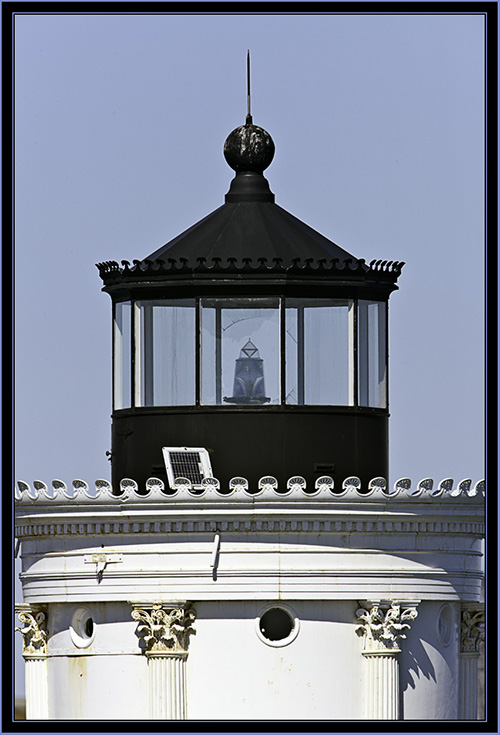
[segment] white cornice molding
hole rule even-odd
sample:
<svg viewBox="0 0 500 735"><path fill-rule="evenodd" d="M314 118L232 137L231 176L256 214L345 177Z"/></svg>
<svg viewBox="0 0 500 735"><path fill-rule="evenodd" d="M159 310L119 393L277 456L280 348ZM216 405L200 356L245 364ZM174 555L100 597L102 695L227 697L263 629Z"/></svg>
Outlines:
<svg viewBox="0 0 500 735"><path fill-rule="evenodd" d="M385 513L383 518L376 511L357 518L335 510L289 511L284 509L272 514L264 510L260 513L255 509L241 513L221 509L206 513L202 520L199 513L162 510L139 513L116 513L102 514L97 521L94 513L69 513L59 514L30 512L16 515L15 538L48 536L109 535L150 535L170 533L245 532L283 532L320 533L324 532L349 533L392 534L407 533L484 535L484 513L471 512L447 513L447 518L436 517L425 508L414 507L413 513Z"/></svg>
<svg viewBox="0 0 500 735"><path fill-rule="evenodd" d="M379 487L374 487L365 495L352 488L343 491L342 495L334 496L328 488L321 488L309 496L297 487L282 495L271 488L252 495L241 489L234 490L229 494L222 494L210 486L201 495L194 495L184 487L171 497L154 488L146 497L131 491L121 496L110 496L110 486L93 497L84 481L74 481L75 496L61 490L54 480L55 496L51 497L45 484L38 482L34 495L26 483L17 483L24 490L17 493L15 503L15 537L19 539L37 537L79 536L86 535L108 536L174 534L181 533L196 534L224 532L378 534L427 534L484 535L484 483L477 483L472 489L470 480L460 482L457 490L432 494L432 480L421 481L415 495L408 489L389 496Z"/></svg>

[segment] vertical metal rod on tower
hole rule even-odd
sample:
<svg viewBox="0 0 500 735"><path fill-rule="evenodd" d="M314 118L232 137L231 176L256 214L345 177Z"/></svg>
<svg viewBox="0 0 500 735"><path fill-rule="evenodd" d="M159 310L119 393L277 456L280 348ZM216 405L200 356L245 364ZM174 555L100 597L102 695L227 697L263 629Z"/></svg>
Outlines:
<svg viewBox="0 0 500 735"><path fill-rule="evenodd" d="M250 52L251 51L247 50L247 109L246 124L252 124L251 106L250 89Z"/></svg>

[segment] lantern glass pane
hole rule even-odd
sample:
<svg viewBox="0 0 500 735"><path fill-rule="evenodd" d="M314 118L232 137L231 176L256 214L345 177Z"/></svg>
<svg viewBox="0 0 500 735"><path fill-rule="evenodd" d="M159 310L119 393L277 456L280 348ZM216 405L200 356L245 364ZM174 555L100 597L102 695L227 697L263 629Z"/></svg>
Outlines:
<svg viewBox="0 0 500 735"><path fill-rule="evenodd" d="M194 300L185 299L173 301L162 300L137 302L136 327L136 369L138 373L136 379L136 406L162 406L195 405L195 321L196 309Z"/></svg>
<svg viewBox="0 0 500 735"><path fill-rule="evenodd" d="M286 403L298 405L353 405L354 399L353 312L353 300L300 299L287 301L286 316Z"/></svg>
<svg viewBox="0 0 500 735"><path fill-rule="evenodd" d="M262 406L280 403L280 339L279 298L219 298L221 299L201 299L201 402L205 405L217 405Z"/></svg>
<svg viewBox="0 0 500 735"><path fill-rule="evenodd" d="M114 409L117 410L131 407L131 301L116 303L115 308L113 343L113 381Z"/></svg>
<svg viewBox="0 0 500 735"><path fill-rule="evenodd" d="M364 300L358 300L358 343L359 405L380 408L387 408L387 364L386 303Z"/></svg>

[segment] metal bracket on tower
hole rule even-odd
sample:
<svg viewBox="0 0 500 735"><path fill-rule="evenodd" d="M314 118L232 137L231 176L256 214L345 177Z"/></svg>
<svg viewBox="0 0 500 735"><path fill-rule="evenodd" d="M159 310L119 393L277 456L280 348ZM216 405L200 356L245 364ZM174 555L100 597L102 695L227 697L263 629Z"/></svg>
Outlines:
<svg viewBox="0 0 500 735"><path fill-rule="evenodd" d="M122 560L122 554L116 554L96 553L91 555L84 555L84 563L94 563L96 566L96 573L99 579L102 578L103 573L105 569L109 563L120 563Z"/></svg>

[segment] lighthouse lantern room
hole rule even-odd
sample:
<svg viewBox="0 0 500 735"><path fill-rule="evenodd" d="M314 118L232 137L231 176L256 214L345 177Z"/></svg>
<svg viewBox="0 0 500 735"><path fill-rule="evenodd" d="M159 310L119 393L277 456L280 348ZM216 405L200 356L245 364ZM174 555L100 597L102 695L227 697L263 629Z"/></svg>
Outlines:
<svg viewBox="0 0 500 735"><path fill-rule="evenodd" d="M151 475L166 479L161 446L173 444L203 446L209 451L214 472L225 488L243 465L252 484L271 468L282 486L291 474L302 474L311 487L322 474L338 478L356 474L366 483L375 476L387 476L388 448L388 300L404 264L379 260L367 265L278 206L263 173L273 158L275 146L268 132L250 122L233 131L226 140L223 153L236 173L222 206L142 261L98 264L105 291L111 295L114 313L114 399L112 441L113 481L130 476L143 484Z"/></svg>

